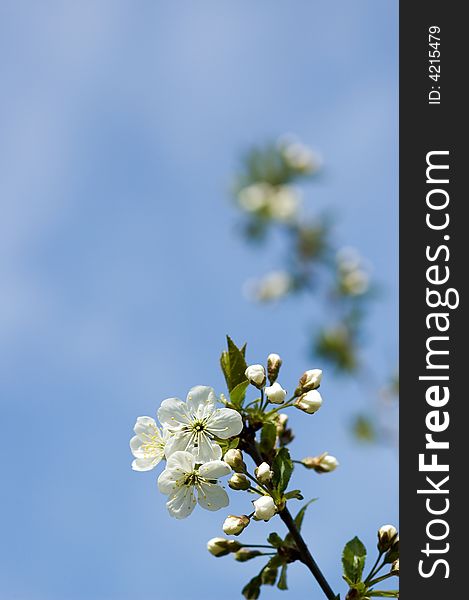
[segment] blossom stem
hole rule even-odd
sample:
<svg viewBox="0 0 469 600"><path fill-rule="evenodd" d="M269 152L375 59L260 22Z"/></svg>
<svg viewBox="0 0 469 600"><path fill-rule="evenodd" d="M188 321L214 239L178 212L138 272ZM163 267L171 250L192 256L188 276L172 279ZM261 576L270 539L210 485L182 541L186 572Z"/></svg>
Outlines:
<svg viewBox="0 0 469 600"><path fill-rule="evenodd" d="M273 547L269 545L255 544L243 544L242 547L249 548L260 548L273 549Z"/></svg>
<svg viewBox="0 0 469 600"><path fill-rule="evenodd" d="M337 600L337 596L332 589L318 566L295 523L293 518L287 507L279 512L280 517L288 529L296 545L300 555L300 559L309 569L318 583L328 600ZM245 450L259 467L263 460L256 446L255 440L251 439L243 439Z"/></svg>
<svg viewBox="0 0 469 600"><path fill-rule="evenodd" d="M364 583L368 583L372 578L375 575L379 572L384 565L384 562L378 569L378 564L383 554L381 551L378 556L378 557Z"/></svg>
<svg viewBox="0 0 469 600"><path fill-rule="evenodd" d="M300 553L300 559L309 569L315 578L328 600L336 600L337 596L332 589L320 569L313 557L298 529L295 524L292 516L288 509L286 507L278 514L287 527L294 540L297 547Z"/></svg>

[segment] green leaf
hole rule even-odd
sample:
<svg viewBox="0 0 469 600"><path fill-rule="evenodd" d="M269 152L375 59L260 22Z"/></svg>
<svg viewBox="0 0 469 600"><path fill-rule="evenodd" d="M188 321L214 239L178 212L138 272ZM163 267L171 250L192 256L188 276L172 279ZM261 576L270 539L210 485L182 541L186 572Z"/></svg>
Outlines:
<svg viewBox="0 0 469 600"><path fill-rule="evenodd" d="M285 499L293 499L303 500L304 498L300 490L293 490L291 491L286 493L285 495Z"/></svg>
<svg viewBox="0 0 469 600"><path fill-rule="evenodd" d="M284 564L282 567L278 583L277 585L278 589L282 590L286 590L288 589L287 584L287 564Z"/></svg>
<svg viewBox="0 0 469 600"><path fill-rule="evenodd" d="M246 600L258 600L261 591L262 579L261 575L257 575L250 580L242 590L242 594Z"/></svg>
<svg viewBox="0 0 469 600"><path fill-rule="evenodd" d="M273 532L268 536L267 540L270 544L276 548L278 548L282 546L284 542L283 541L283 540L277 533Z"/></svg>
<svg viewBox="0 0 469 600"><path fill-rule="evenodd" d="M246 379L245 372L248 366L244 356L246 346L243 346L244 350L240 350L234 343L229 336L227 336L229 360L230 364L230 384L229 389L230 393L239 383L243 383Z"/></svg>
<svg viewBox="0 0 469 600"><path fill-rule="evenodd" d="M305 513L310 504L311 504L316 501L317 501L318 498L313 498L304 505L299 511L294 519L294 522L299 532L301 529Z"/></svg>
<svg viewBox="0 0 469 600"><path fill-rule="evenodd" d="M272 482L274 487L281 493L283 493L287 487L293 471L293 465L288 448L281 448L277 453L272 465L273 475Z"/></svg>
<svg viewBox="0 0 469 600"><path fill-rule="evenodd" d="M261 432L260 443L260 450L262 454L269 455L272 451L276 442L277 433L277 429L275 423L268 422L263 425Z"/></svg>
<svg viewBox="0 0 469 600"><path fill-rule="evenodd" d="M360 582L365 564L366 556L366 549L365 547L358 537L355 537L345 545L342 556L344 575L355 584Z"/></svg>
<svg viewBox="0 0 469 600"><path fill-rule="evenodd" d="M237 408L242 408L245 397L247 388L249 385L249 381L245 380L237 385L231 390L230 395L230 400L231 404Z"/></svg>
<svg viewBox="0 0 469 600"><path fill-rule="evenodd" d="M399 590L392 590L384 591L378 590L374 591L375 590L368 592L368 595L372 597L380 597L395 598L399 598Z"/></svg>

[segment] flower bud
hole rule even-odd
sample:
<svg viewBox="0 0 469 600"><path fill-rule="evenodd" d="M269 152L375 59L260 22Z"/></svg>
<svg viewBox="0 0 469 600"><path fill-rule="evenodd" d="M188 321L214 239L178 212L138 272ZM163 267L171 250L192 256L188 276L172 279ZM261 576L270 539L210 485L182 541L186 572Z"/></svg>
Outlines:
<svg viewBox="0 0 469 600"><path fill-rule="evenodd" d="M320 394L317 390L311 390L297 398L294 405L301 410L309 414L314 414L321 407L322 403L322 398Z"/></svg>
<svg viewBox="0 0 469 600"><path fill-rule="evenodd" d="M275 585L277 579L278 573L278 567L267 566L263 568L262 575L261 574L262 579L262 583L265 585Z"/></svg>
<svg viewBox="0 0 469 600"><path fill-rule="evenodd" d="M265 461L255 469L255 475L258 481L263 484L270 482L272 478L273 474L272 470L271 470L269 465Z"/></svg>
<svg viewBox="0 0 469 600"><path fill-rule="evenodd" d="M245 371L245 375L251 384L260 389L264 386L266 381L266 377L265 370L263 366L259 364L255 364L247 367Z"/></svg>
<svg viewBox="0 0 469 600"><path fill-rule="evenodd" d="M225 534L230 535L238 535L249 525L250 521L249 517L245 515L239 516L233 515L229 515L225 520L223 524L223 530Z"/></svg>
<svg viewBox="0 0 469 600"><path fill-rule="evenodd" d="M242 546L239 542L220 537L216 537L211 539L207 542L207 548L209 552L213 555L217 557L224 556L232 552L238 551Z"/></svg>
<svg viewBox="0 0 469 600"><path fill-rule="evenodd" d="M391 570L390 573L394 575L399 576L399 559L396 559L392 564Z"/></svg>
<svg viewBox="0 0 469 600"><path fill-rule="evenodd" d="M240 450L236 449L229 449L225 454L223 458L224 462L225 462L237 473L242 473L246 470L246 466L243 460L243 456Z"/></svg>
<svg viewBox="0 0 469 600"><path fill-rule="evenodd" d="M385 558L385 563L392 563L396 561L399 557L399 535L396 535L389 550L388 551Z"/></svg>
<svg viewBox="0 0 469 600"><path fill-rule="evenodd" d="M272 403L277 404L281 404L284 402L287 392L283 389L279 383L275 382L270 386L265 388L265 393L268 399Z"/></svg>
<svg viewBox="0 0 469 600"><path fill-rule="evenodd" d="M274 353L270 353L268 357L267 362L267 369L269 381L272 385L276 380L278 376L279 371L282 364L282 361L279 355Z"/></svg>
<svg viewBox="0 0 469 600"><path fill-rule="evenodd" d="M336 469L339 464L338 460L333 456L325 452L319 456L313 457L307 457L301 460L302 464L309 469L314 469L318 473L323 473L330 472Z"/></svg>
<svg viewBox="0 0 469 600"><path fill-rule="evenodd" d="M397 530L394 526L390 525L383 525L378 531L378 550L381 552L385 552L389 550L393 544L396 539L398 534Z"/></svg>
<svg viewBox="0 0 469 600"><path fill-rule="evenodd" d="M228 485L231 489L236 490L247 490L250 486L250 482L246 476L242 473L235 473L228 481Z"/></svg>
<svg viewBox="0 0 469 600"><path fill-rule="evenodd" d="M304 372L299 381L299 385L297 391L299 395L308 391L313 390L319 387L321 382L322 376L322 369L311 369Z"/></svg>
<svg viewBox="0 0 469 600"><path fill-rule="evenodd" d="M254 518L257 520L262 520L267 521L271 519L277 512L277 508L273 499L269 496L262 496L257 500L253 502L255 510Z"/></svg>
<svg viewBox="0 0 469 600"><path fill-rule="evenodd" d="M259 550L254 550L247 548L242 548L236 552L234 556L235 560L239 561L240 562L244 562L249 560L262 554Z"/></svg>

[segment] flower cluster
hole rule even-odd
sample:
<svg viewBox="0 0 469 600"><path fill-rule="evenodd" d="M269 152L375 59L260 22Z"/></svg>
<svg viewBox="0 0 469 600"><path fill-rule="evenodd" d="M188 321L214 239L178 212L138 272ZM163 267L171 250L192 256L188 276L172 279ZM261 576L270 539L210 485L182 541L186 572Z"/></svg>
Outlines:
<svg viewBox="0 0 469 600"><path fill-rule="evenodd" d="M130 446L135 459L132 464L134 470L147 471L156 467L161 460L166 459L166 467L158 479L159 490L168 496L167 507L170 515L180 519L188 516L193 510L197 502L206 510L216 510L228 506L228 497L225 490L219 486L217 480L231 472L230 468L222 459L221 442L239 434L243 427L241 415L237 411L230 408L216 408L217 399L213 389L206 386L196 386L189 391L186 402L171 397L162 402L157 414L162 427L160 429L152 417L139 417L134 428L135 436L131 439Z"/></svg>
<svg viewBox="0 0 469 600"><path fill-rule="evenodd" d="M164 399L157 412L158 421L148 416L138 418L134 428L135 435L129 443L134 459L131 467L137 471L149 471L163 461L165 465L157 480L159 491L167 496L167 509L172 517L182 519L190 515L197 504L208 511L216 511L229 506L229 496L218 480L228 475L228 489L248 495L244 515L228 514L220 525L225 535L238 537L254 522L280 518L289 530L285 538L271 532L266 544L247 545L235 540L218 537L210 539L207 546L210 553L217 557L233 554L237 562L246 562L254 558L267 556L268 560L260 573L245 586L243 593L246 598L257 598L262 585L272 585L278 582L279 589L286 589L286 571L289 564L297 559L308 565L300 532L305 510L309 503L302 507L294 519L288 510L290 502L304 499L301 490L290 489L295 463L321 474L330 473L338 467L338 460L327 452L298 460L293 459L287 447L295 436L287 426L288 416L284 411L292 408L313 416L324 402L319 391L323 376L322 369L310 369L302 374L290 395L279 379L283 359L276 353L269 354L265 365L259 363L247 364L245 357L246 346L239 348L228 337L228 350L222 353L220 362L229 393L217 397L213 389L207 386L195 386L189 392L185 402L175 398ZM380 552L389 552L395 541L393 529L381 529ZM393 574L399 571L393 559Z"/></svg>

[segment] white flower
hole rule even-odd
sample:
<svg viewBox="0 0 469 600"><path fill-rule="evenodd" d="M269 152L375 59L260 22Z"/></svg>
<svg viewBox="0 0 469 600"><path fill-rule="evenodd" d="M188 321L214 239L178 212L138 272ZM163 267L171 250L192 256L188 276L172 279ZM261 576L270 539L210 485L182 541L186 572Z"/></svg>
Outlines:
<svg viewBox="0 0 469 600"><path fill-rule="evenodd" d="M161 492L170 496L166 505L171 516L181 520L191 514L197 502L207 510L215 511L228 506L229 502L228 496L224 489L218 485L217 479L230 473L230 467L224 462L220 460L214 460L196 467L196 459L192 453L183 451L176 451L168 459L166 468L160 475L158 479L158 487ZM194 488L197 492L197 501L195 497Z"/></svg>
<svg viewBox="0 0 469 600"><path fill-rule="evenodd" d="M255 470L255 475L258 481L262 484L268 483L272 478L273 472L270 468L269 464L263 461Z"/></svg>
<svg viewBox="0 0 469 600"><path fill-rule="evenodd" d="M265 388L265 393L268 399L271 403L278 404L282 404L284 401L287 394L286 389L285 391L277 381L271 385Z"/></svg>
<svg viewBox="0 0 469 600"><path fill-rule="evenodd" d="M322 398L320 394L317 390L311 390L306 393L300 396L295 402L295 406L301 410L309 414L314 414L321 407L322 403Z"/></svg>
<svg viewBox="0 0 469 600"><path fill-rule="evenodd" d="M169 438L169 431L165 429L161 432L153 418L144 416L138 417L134 428L135 436L131 438L130 445L131 451L135 459L132 463L132 469L136 471L148 471L154 468L165 457L165 446Z"/></svg>
<svg viewBox="0 0 469 600"><path fill-rule="evenodd" d="M255 510L254 518L258 520L262 520L267 521L275 515L277 511L277 508L272 497L268 496L262 496L257 500L253 502Z"/></svg>
<svg viewBox="0 0 469 600"><path fill-rule="evenodd" d="M221 458L222 452L220 447L216 442L215 438L226 439L237 435L242 431L243 425L242 418L237 411L227 408L216 408L216 398L213 388L204 386L196 386L189 391L186 403L176 398L165 399L158 410L158 417L160 421L173 435L167 442L165 452L167 457L177 451L188 451L193 453L197 463L201 463Z"/></svg>
<svg viewBox="0 0 469 600"><path fill-rule="evenodd" d="M246 378L250 381L250 383L260 388L265 384L266 378L265 370L263 366L259 364L255 364L247 367L245 374Z"/></svg>
<svg viewBox="0 0 469 600"><path fill-rule="evenodd" d="M223 530L225 534L230 535L238 535L249 525L250 521L249 517L245 515L239 516L233 515L229 515L225 520L223 524Z"/></svg>
<svg viewBox="0 0 469 600"><path fill-rule="evenodd" d="M304 372L302 376L299 381L299 387L303 393L304 392L315 389L319 387L322 379L322 369L312 369Z"/></svg>

